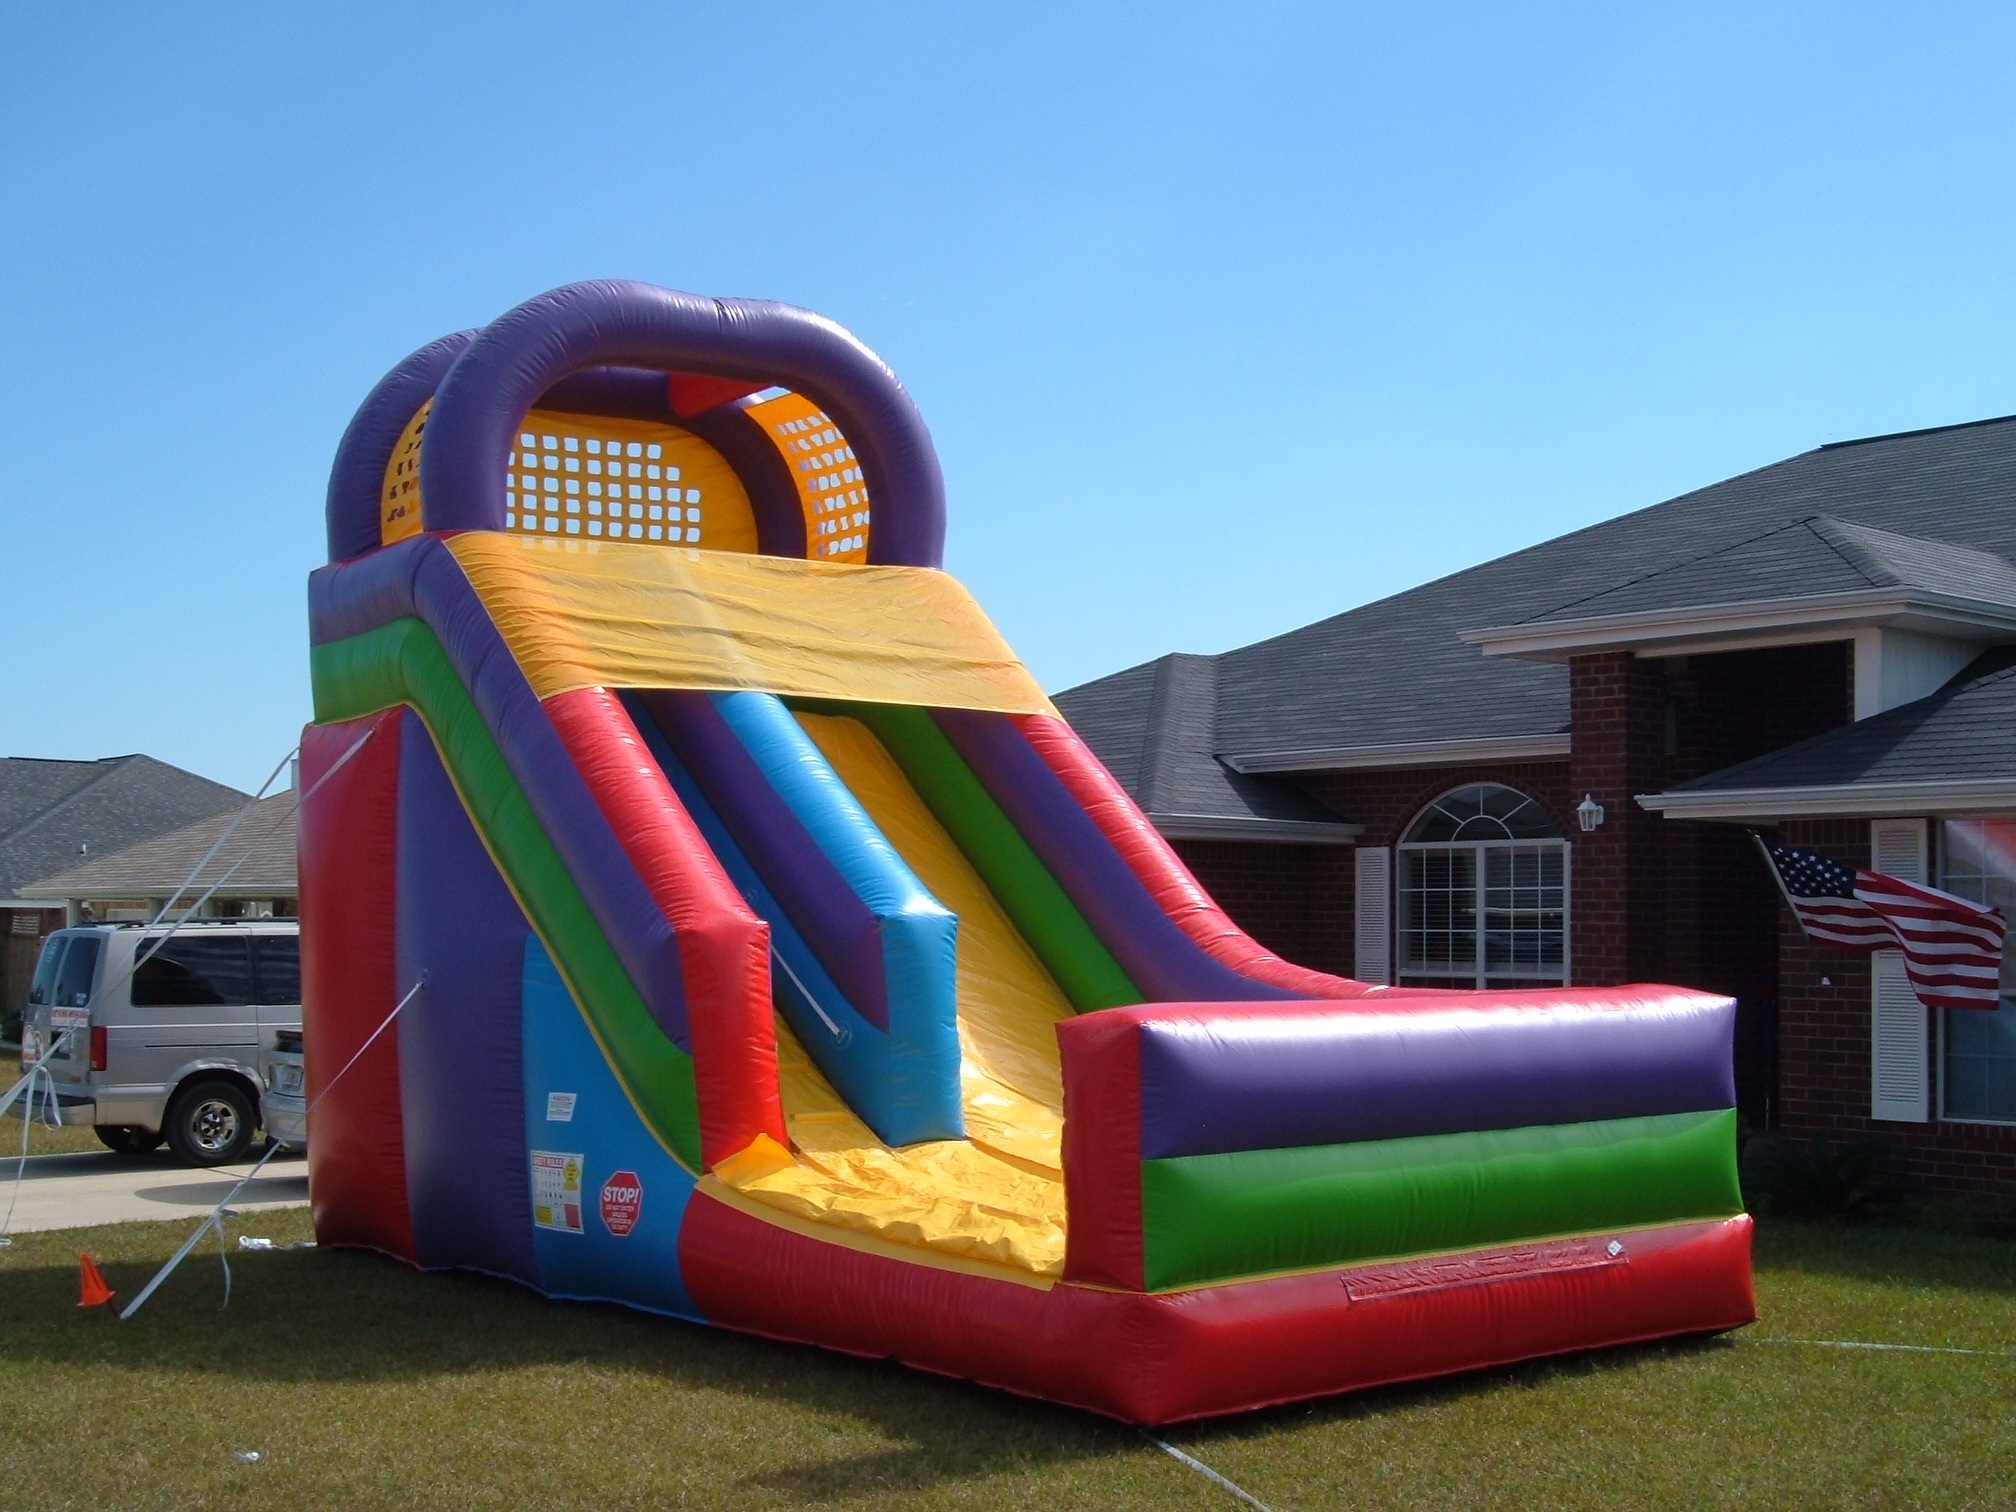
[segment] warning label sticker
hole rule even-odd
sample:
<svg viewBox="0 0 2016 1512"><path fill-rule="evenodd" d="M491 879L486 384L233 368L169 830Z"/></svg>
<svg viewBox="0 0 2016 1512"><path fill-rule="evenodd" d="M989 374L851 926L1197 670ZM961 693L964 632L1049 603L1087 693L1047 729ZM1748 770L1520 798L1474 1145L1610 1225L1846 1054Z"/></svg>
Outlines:
<svg viewBox="0 0 2016 1512"><path fill-rule="evenodd" d="M549 1092L546 1107L546 1120L556 1122L571 1122L573 1117L578 1094L570 1092Z"/></svg>
<svg viewBox="0 0 2016 1512"><path fill-rule="evenodd" d="M583 1156L579 1154L532 1150L530 1154L531 1164L533 1216L536 1226L562 1232L583 1233L581 1190Z"/></svg>
<svg viewBox="0 0 2016 1512"><path fill-rule="evenodd" d="M600 1216L605 1227L614 1237L628 1237L636 1224L641 1212L642 1191L640 1178L634 1171L624 1170L612 1174L600 1189Z"/></svg>

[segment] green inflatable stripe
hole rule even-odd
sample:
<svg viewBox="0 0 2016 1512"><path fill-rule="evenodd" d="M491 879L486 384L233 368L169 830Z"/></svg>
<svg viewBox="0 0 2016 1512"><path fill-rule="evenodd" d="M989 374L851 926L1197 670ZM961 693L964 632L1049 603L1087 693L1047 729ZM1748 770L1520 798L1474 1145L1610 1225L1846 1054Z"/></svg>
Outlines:
<svg viewBox="0 0 2016 1512"><path fill-rule="evenodd" d="M1271 1272L1458 1250L1612 1229L1731 1216L1742 1210L1735 1163L1735 1111L1723 1110L1552 1126L1150 1160L1142 1162L1145 1280L1150 1291Z"/></svg>
<svg viewBox="0 0 2016 1512"><path fill-rule="evenodd" d="M428 626L410 616L348 639L313 647L311 661L316 722L327 723L354 718L406 703L424 719L475 827L572 990L594 1034L645 1121L679 1160L695 1173L703 1169L692 1059L663 1033L633 986L540 824L444 650Z"/></svg>
<svg viewBox="0 0 2016 1512"><path fill-rule="evenodd" d="M791 699L786 703L807 712L841 715L862 721L880 740L1079 1012L1140 1003L1144 998L1031 847L961 757L926 710L912 706Z"/></svg>

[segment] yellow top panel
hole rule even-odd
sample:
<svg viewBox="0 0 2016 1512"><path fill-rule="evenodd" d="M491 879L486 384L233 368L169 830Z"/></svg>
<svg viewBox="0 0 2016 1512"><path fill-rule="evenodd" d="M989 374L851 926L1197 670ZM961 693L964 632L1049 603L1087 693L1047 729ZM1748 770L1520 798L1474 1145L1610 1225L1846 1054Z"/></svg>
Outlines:
<svg viewBox="0 0 2016 1512"><path fill-rule="evenodd" d="M419 460L421 445L432 402L431 396L419 408L404 429L386 466L381 491L381 545L389 545L422 531L421 497L419 490Z"/></svg>
<svg viewBox="0 0 2016 1512"><path fill-rule="evenodd" d="M872 522L869 496L862 470L850 444L826 414L804 396L790 392L750 405L745 413L763 427L789 465L805 520L808 557L822 561L865 562Z"/></svg>
<svg viewBox="0 0 2016 1512"><path fill-rule="evenodd" d="M516 533L692 546L714 551L754 553L758 544L754 515L743 485L726 460L702 439L678 427L650 422L534 409L525 418L508 459L505 528ZM381 543L387 545L422 531L419 454L432 403L429 398L408 423L387 463L381 498Z"/></svg>
<svg viewBox="0 0 2016 1512"><path fill-rule="evenodd" d="M754 515L742 483L726 460L702 439L674 425L534 409L521 422L517 449L510 454L506 503L506 529L527 534L696 546L713 551L752 553L758 548Z"/></svg>
<svg viewBox="0 0 2016 1512"><path fill-rule="evenodd" d="M942 571L915 567L861 566L614 542L467 531L448 542L539 698L586 686L769 692L784 695L1031 713L1055 710L962 584Z"/></svg>

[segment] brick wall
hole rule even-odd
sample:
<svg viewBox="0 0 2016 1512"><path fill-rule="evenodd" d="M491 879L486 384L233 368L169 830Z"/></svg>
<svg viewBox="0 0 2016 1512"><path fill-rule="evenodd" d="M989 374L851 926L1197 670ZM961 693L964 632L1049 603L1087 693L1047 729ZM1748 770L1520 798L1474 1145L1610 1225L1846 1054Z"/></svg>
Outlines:
<svg viewBox="0 0 2016 1512"><path fill-rule="evenodd" d="M1215 841L1174 841L1173 846L1201 884L1240 927L1266 947L1297 964L1347 977L1352 971L1353 852L1349 846L1314 846Z"/></svg>
<svg viewBox="0 0 2016 1512"><path fill-rule="evenodd" d="M1939 1122L1935 1095L1932 1122L1920 1125L1870 1119L1870 957L1812 944L1782 902L1778 908L1780 1129L1798 1138L1821 1131L1838 1140L1878 1133L1898 1146L1907 1169L1934 1195L1955 1195L2016 1184L2016 1127ZM1791 821L1779 827L1779 839L1854 865L1869 865L1869 828L1866 820ZM1930 1051L1936 1091L1937 1022Z"/></svg>
<svg viewBox="0 0 2016 1512"><path fill-rule="evenodd" d="M1614 652L1571 661L1572 789L1605 805L1606 821L1596 832L1574 836L1571 900L1572 968L1578 984L1609 985L1645 979L1698 987L1736 997L1739 1104L1755 1123L1775 1117L1773 1064L1779 960L1774 887L1743 826L1666 820L1639 808L1635 796L1667 788L1847 723L1852 719L1852 652L1845 642L1665 659L1641 659Z"/></svg>
<svg viewBox="0 0 2016 1512"><path fill-rule="evenodd" d="M1571 790L1604 806L1606 820L1596 831L1574 835L1570 885L1571 968L1577 985L1612 985L1661 978L1666 932L1665 907L1669 887L1681 880L1664 869L1662 820L1637 806L1634 795L1656 790L1663 775L1666 690L1663 664L1619 652L1576 657L1570 663L1572 753L1569 773Z"/></svg>

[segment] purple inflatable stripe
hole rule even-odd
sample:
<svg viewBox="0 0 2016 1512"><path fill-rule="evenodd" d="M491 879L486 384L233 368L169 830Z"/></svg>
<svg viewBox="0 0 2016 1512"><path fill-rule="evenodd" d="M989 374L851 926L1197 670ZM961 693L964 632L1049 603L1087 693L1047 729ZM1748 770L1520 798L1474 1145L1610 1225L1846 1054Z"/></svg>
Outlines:
<svg viewBox="0 0 2016 1512"><path fill-rule="evenodd" d="M403 715L398 806L397 951L401 994L426 973L427 985L403 1014L399 1029L401 1104L409 1201L418 1263L428 1268L468 1267L538 1285L533 1249L524 1113L520 984L529 926L470 824L423 724L410 710Z"/></svg>
<svg viewBox="0 0 2016 1512"><path fill-rule="evenodd" d="M1669 1001L1620 1011L1462 1007L1388 1014L1357 1009L1330 1014L1254 1015L1143 1024L1140 1049L1142 1159L1316 1145L1723 1109L1733 1106L1733 1001L1674 991Z"/></svg>
<svg viewBox="0 0 2016 1512"><path fill-rule="evenodd" d="M409 356L375 386L348 426L337 450L328 487L325 514L329 559L337 562L375 549L382 543L381 512L384 473L399 438L421 404L433 395L449 368L477 333L465 330L436 341Z"/></svg>
<svg viewBox="0 0 2016 1512"><path fill-rule="evenodd" d="M310 579L311 638L317 645L372 630L403 616L417 616L432 629L462 679L535 815L656 1022L683 1049L690 1050L681 966L673 930L655 903L575 767L549 718L452 553L438 539L421 535L357 560L320 569Z"/></svg>
<svg viewBox="0 0 2016 1512"><path fill-rule="evenodd" d="M854 449L875 503L868 559L879 564L941 566L945 520L942 475L928 432L909 395L878 357L836 324L808 311L773 302L708 298L631 281L611 280L570 284L521 304L481 331L441 382L420 458L423 506L427 530L502 529L507 458L520 420L545 392L574 373L609 366L685 371L785 386L811 399L830 415Z"/></svg>
<svg viewBox="0 0 2016 1512"><path fill-rule="evenodd" d="M766 777L707 693L651 691L635 694L753 866L783 906L792 923L856 1012L885 1033L889 1030L887 977L877 920Z"/></svg>
<svg viewBox="0 0 2016 1512"><path fill-rule="evenodd" d="M1295 994L1249 979L1205 954L1166 914L1123 859L1006 715L977 711L933 709L932 714L960 754L1073 901L1103 943L1150 1002L1299 1000Z"/></svg>

